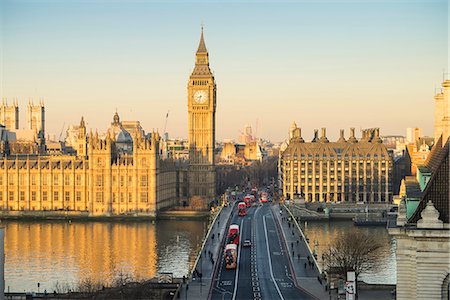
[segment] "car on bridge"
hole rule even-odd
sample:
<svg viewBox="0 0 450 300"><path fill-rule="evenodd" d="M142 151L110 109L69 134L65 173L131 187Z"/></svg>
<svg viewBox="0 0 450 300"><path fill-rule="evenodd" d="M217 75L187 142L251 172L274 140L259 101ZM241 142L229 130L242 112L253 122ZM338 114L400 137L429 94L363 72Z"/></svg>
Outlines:
<svg viewBox="0 0 450 300"><path fill-rule="evenodd" d="M249 241L248 239L243 242L243 247L251 247L252 244L250 239Z"/></svg>

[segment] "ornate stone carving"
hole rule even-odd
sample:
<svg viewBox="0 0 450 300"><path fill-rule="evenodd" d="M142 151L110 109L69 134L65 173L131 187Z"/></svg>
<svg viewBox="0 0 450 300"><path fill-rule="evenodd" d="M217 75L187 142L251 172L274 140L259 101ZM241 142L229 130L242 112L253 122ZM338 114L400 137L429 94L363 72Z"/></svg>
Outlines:
<svg viewBox="0 0 450 300"><path fill-rule="evenodd" d="M440 214L436 209L430 199L427 204L426 208L421 212L421 218L417 223L417 228L435 228L433 229L443 228L443 221L439 220L439 216Z"/></svg>

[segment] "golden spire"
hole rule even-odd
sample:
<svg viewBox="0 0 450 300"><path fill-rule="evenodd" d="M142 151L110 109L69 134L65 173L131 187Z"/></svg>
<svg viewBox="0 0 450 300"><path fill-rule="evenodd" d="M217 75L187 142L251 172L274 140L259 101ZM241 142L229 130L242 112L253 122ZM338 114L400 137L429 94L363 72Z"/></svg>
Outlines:
<svg viewBox="0 0 450 300"><path fill-rule="evenodd" d="M207 49L205 44L203 32L203 24L201 27L201 36L199 44L197 51L197 53L207 53Z"/></svg>

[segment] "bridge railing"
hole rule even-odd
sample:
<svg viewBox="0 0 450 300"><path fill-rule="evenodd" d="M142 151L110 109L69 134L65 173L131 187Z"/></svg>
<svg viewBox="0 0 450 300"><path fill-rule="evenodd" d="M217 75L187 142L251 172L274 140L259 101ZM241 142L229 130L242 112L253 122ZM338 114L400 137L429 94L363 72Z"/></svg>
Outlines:
<svg viewBox="0 0 450 300"><path fill-rule="evenodd" d="M223 253L219 250L217 259L215 264L214 265L211 276L211 280L210 287L208 293L208 298L206 299L210 300L212 296L213 288L217 274L219 270L220 261L220 257ZM227 221L225 227L225 233L223 234L219 245L223 246L222 247L226 244L226 240L228 239L227 233L227 229L228 229L231 223L233 216L233 212L238 202L239 201L236 201L232 204L231 209L230 215Z"/></svg>
<svg viewBox="0 0 450 300"><path fill-rule="evenodd" d="M219 209L215 215L215 216L212 222L210 222L208 231L203 240L202 245L199 251L195 261L193 267L190 272L190 273L191 278L194 271L195 270L196 270L198 263L202 254L203 248L204 250L205 245L208 240L215 223L221 212L222 212L223 206L220 206Z"/></svg>
<svg viewBox="0 0 450 300"><path fill-rule="evenodd" d="M321 273L322 275L322 270L315 257L305 236L301 227L298 223L296 219L290 210L287 206L283 204L283 206L292 218L295 224L300 232L303 239L304 240L308 250L320 274Z"/></svg>

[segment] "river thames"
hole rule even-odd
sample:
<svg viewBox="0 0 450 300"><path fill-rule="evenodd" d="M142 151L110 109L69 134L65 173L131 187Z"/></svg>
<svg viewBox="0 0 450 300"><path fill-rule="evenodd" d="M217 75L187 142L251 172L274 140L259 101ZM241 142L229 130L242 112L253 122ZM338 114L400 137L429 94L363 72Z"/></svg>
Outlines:
<svg viewBox="0 0 450 300"><path fill-rule="evenodd" d="M362 273L358 279L372 284L396 284L396 262L395 258L396 244L395 238L389 236L387 229L383 227L355 227L360 230L379 237L385 246L379 251L379 264L374 267L370 272ZM326 250L329 245L340 233L348 231L354 227L353 223L350 221L334 221L330 222L324 221L310 221L308 222L301 222L301 225L304 230L305 235L309 238L309 242L311 249L315 248L317 255L319 264L321 264L321 255Z"/></svg>
<svg viewBox="0 0 450 300"><path fill-rule="evenodd" d="M128 274L137 279L148 279L153 277L159 272L172 272L175 277L181 277L188 273L194 262L203 237L207 229L207 221L184 221L160 220L155 223L135 222L71 222L29 222L11 221L1 223L5 228L5 287L12 292L37 291L37 283L40 282L40 290L54 291L56 283L75 287L80 280L88 278L98 280L107 284L120 273ZM395 283L395 241L389 237L385 228L362 228L381 237L386 241L386 248L382 253L382 263L377 271L361 275L361 279L371 283ZM323 250L338 232L345 231L354 225L350 222L308 222L305 231L312 245L316 244L316 250L320 256Z"/></svg>
<svg viewBox="0 0 450 300"><path fill-rule="evenodd" d="M18 292L29 291L37 291L37 283L40 282L40 291L53 291L57 282L61 285L76 286L79 281L86 278L108 283L120 273L129 275L137 279L148 279L153 277L159 272L172 272L175 278L185 276L193 264L207 227L207 221L183 221L161 220L155 223L147 222L74 222L70 223L64 222L2 222L5 229L5 289Z"/></svg>

